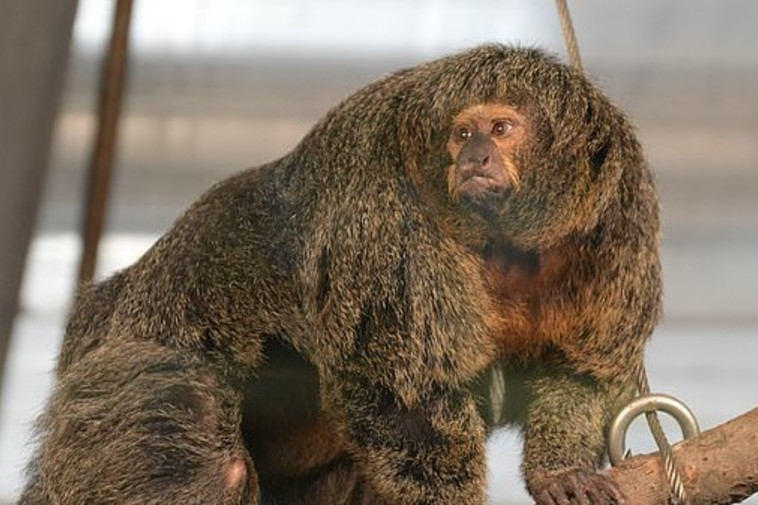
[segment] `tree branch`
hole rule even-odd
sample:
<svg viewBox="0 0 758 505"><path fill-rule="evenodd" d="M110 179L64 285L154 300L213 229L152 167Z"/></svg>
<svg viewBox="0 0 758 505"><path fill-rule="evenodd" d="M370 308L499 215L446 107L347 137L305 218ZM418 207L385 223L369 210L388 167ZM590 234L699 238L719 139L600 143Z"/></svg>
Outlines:
<svg viewBox="0 0 758 505"><path fill-rule="evenodd" d="M735 503L745 499L758 491L758 407L732 420L705 432L699 436L682 442L673 447L675 459L682 474L690 505L709 505ZM607 472L608 476L619 484L621 490L627 498L629 505L668 505L668 485L663 469L662 461L657 454L632 457Z"/></svg>

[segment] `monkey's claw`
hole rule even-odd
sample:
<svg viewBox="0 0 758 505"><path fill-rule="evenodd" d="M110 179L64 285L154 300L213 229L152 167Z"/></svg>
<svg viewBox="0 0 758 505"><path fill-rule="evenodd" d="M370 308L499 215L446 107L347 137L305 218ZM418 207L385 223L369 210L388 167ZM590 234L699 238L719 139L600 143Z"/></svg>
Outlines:
<svg viewBox="0 0 758 505"><path fill-rule="evenodd" d="M542 488L534 496L537 505L625 505L625 499L615 482L600 474L584 470L573 470L557 475L547 480Z"/></svg>

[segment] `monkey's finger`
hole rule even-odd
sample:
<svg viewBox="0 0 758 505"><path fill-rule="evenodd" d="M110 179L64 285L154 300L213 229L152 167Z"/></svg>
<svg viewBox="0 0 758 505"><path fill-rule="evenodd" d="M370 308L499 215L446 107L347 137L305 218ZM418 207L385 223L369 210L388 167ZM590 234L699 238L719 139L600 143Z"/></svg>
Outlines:
<svg viewBox="0 0 758 505"><path fill-rule="evenodd" d="M537 505L557 505L555 501L548 490L549 489L544 489L538 493L534 498Z"/></svg>
<svg viewBox="0 0 758 505"><path fill-rule="evenodd" d="M606 493L613 501L617 505L625 505L626 501L624 496L619 489L612 481L606 480L605 485L605 489Z"/></svg>
<svg viewBox="0 0 758 505"><path fill-rule="evenodd" d="M571 487L577 505L598 505L597 502L593 502L588 499L587 491L589 490L585 480L581 474L570 474L567 478Z"/></svg>
<svg viewBox="0 0 758 505"><path fill-rule="evenodd" d="M600 474L591 474L590 478L592 482L592 487L605 495L610 503L614 503L617 505L624 505L627 501L615 482Z"/></svg>
<svg viewBox="0 0 758 505"><path fill-rule="evenodd" d="M607 501L608 501L606 495L596 484L596 483L592 477L595 474L583 471L578 473L578 479L581 483L582 489L585 494L590 500L593 505L606 505Z"/></svg>
<svg viewBox="0 0 758 505"><path fill-rule="evenodd" d="M554 482L548 486L548 490L555 501L559 505L571 505L571 502L567 493L564 485Z"/></svg>
<svg viewBox="0 0 758 505"><path fill-rule="evenodd" d="M603 492L594 485L589 485L584 488L588 497L589 496L590 500L593 505L607 505L609 502L609 496Z"/></svg>

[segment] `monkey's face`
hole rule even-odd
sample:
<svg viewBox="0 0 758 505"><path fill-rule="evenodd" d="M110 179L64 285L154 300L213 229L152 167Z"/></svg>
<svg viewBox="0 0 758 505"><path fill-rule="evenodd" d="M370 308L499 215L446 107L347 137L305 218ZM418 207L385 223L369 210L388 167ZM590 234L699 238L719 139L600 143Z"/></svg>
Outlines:
<svg viewBox="0 0 758 505"><path fill-rule="evenodd" d="M453 202L465 204L483 213L496 207L516 189L520 186L520 178L515 156L526 136L526 118L513 107L500 104L478 104L465 109L454 118L447 146L448 151L454 161L448 168L447 177L447 187Z"/></svg>

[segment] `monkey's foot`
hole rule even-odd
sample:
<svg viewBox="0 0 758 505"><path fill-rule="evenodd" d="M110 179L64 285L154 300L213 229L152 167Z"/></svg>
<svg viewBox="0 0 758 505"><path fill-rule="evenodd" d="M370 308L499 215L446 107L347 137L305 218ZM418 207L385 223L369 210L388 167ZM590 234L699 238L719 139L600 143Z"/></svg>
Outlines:
<svg viewBox="0 0 758 505"><path fill-rule="evenodd" d="M547 478L533 496L537 505L625 505L625 499L615 482L600 474L585 470L578 469L569 471Z"/></svg>

